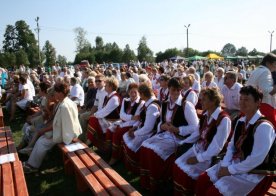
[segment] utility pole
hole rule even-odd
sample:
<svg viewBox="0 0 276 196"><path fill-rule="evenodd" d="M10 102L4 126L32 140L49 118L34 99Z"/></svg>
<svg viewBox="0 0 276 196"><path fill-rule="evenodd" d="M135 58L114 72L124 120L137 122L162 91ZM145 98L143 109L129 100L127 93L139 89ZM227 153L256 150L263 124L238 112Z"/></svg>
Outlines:
<svg viewBox="0 0 276 196"><path fill-rule="evenodd" d="M188 48L189 50L189 45L188 32L190 25L189 23L186 27L186 25L183 26L186 28L187 34L187 50L186 54L187 58L189 57L189 53Z"/></svg>
<svg viewBox="0 0 276 196"><path fill-rule="evenodd" d="M41 65L41 61L40 50L40 42L39 35L40 29L38 21L39 21L39 17L35 18L35 20L37 24L37 28L34 30L37 32L38 40L38 53L39 61L39 65Z"/></svg>
<svg viewBox="0 0 276 196"><path fill-rule="evenodd" d="M270 34L270 53L272 50L272 38L274 31L274 29L272 32L268 31Z"/></svg>

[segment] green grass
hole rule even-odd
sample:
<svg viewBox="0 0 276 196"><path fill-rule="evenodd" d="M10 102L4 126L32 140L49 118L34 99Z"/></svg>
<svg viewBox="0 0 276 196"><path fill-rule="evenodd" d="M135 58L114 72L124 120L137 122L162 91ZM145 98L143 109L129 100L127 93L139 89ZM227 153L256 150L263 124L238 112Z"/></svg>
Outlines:
<svg viewBox="0 0 276 196"><path fill-rule="evenodd" d="M29 174L25 175L26 180L29 193L30 196L35 195L44 195L59 196L63 195L70 196L76 195L80 196L85 195L90 195L90 191L81 193L77 191L76 182L74 176L69 176L65 175L63 165L62 158L59 151L56 146L48 153L45 159L39 172L33 174ZM4 114L4 120L5 126L10 126L13 134L13 138L17 146L20 143L22 135L22 128L26 117L24 112L20 111L16 111L16 120L11 123L8 122L8 114L6 110L3 110ZM113 169L115 170L127 181L138 191L143 195L148 195L150 194L139 186L139 177L130 173L125 169L124 164L121 162L114 165ZM28 157L20 156L21 161L26 161ZM103 155L102 158L107 161ZM100 155L100 153L96 151Z"/></svg>

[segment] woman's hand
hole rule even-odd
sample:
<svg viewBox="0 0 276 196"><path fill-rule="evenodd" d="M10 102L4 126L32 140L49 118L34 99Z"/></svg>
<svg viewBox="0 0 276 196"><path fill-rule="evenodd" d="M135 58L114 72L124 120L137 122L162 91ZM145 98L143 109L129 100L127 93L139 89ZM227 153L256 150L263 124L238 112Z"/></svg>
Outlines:
<svg viewBox="0 0 276 196"><path fill-rule="evenodd" d="M132 116L131 120L138 121L140 120L140 115L135 115L137 116Z"/></svg>
<svg viewBox="0 0 276 196"><path fill-rule="evenodd" d="M187 164L192 165L193 165L197 163L198 163L198 161L196 157L191 157L187 159Z"/></svg>
<svg viewBox="0 0 276 196"><path fill-rule="evenodd" d="M174 134L178 134L179 132L179 128L174 126L170 123L168 123L168 131Z"/></svg>
<svg viewBox="0 0 276 196"><path fill-rule="evenodd" d="M228 167L220 167L220 168L217 175L218 175L218 179L219 178L226 176L230 176L231 175L228 169Z"/></svg>

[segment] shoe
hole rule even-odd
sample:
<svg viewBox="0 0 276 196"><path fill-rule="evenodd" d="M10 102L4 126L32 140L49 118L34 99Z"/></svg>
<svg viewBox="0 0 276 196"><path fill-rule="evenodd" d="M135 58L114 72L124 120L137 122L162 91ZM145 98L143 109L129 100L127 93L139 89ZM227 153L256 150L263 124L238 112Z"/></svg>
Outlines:
<svg viewBox="0 0 276 196"><path fill-rule="evenodd" d="M36 168L34 168L29 165L25 162L23 164L23 170L25 174L28 174L38 172L38 169Z"/></svg>
<svg viewBox="0 0 276 196"><path fill-rule="evenodd" d="M112 158L109 162L108 164L111 166L115 165L118 161L118 160Z"/></svg>
<svg viewBox="0 0 276 196"><path fill-rule="evenodd" d="M33 148L31 147L26 147L18 151L20 154L24 154L29 155L31 154Z"/></svg>

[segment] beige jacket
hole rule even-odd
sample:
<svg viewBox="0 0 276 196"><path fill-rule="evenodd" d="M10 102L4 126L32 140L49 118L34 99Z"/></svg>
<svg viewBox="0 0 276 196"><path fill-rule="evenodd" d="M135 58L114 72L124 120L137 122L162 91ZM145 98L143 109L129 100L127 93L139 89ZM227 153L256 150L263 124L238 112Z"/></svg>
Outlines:
<svg viewBox="0 0 276 196"><path fill-rule="evenodd" d="M82 132L78 117L78 110L76 105L72 100L67 97L66 97L59 105L53 121L53 141L57 143L59 143L63 142L66 144L70 144L74 138L78 137Z"/></svg>

